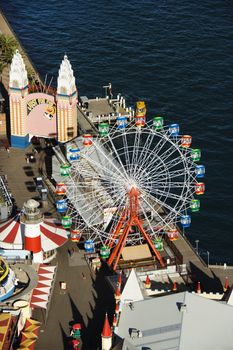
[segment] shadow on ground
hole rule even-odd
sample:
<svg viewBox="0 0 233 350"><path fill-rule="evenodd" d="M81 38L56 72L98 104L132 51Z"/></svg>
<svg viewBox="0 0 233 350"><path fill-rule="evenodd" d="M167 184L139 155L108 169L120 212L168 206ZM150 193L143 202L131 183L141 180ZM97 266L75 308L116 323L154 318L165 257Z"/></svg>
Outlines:
<svg viewBox="0 0 233 350"><path fill-rule="evenodd" d="M221 280L212 272L212 276L207 275L204 271L200 270L196 265L191 262L190 263L190 271L193 283L194 283L193 288L193 290L195 290L197 285L197 281L201 281L201 290L208 293L211 292L218 293L216 292L223 293L223 288Z"/></svg>
<svg viewBox="0 0 233 350"><path fill-rule="evenodd" d="M89 319L87 326L83 335L83 340L84 346L81 348L84 350L92 350L96 349L100 347L101 339L101 334L103 327L106 311L108 314L110 323L111 325L115 308L115 301L113 292L110 289L110 287L105 277L111 273L106 263L104 263L101 268L96 274L96 279L93 278L93 287L95 291L96 295L92 295L95 301L95 305L93 309L93 315L91 319Z"/></svg>
<svg viewBox="0 0 233 350"><path fill-rule="evenodd" d="M106 312L108 313L110 324L112 323L113 316L115 308L115 301L113 293L110 289L110 287L106 281L105 276L111 273L105 263L101 268L96 274L95 278L92 277L92 283L95 294L93 292L94 306L90 305L90 309L92 314L92 318L87 316L87 324L85 325L83 318L73 298L69 295L70 302L72 311L72 318L73 318L70 322L70 326L71 328L73 323L81 323L82 325L81 342L82 340L82 350L95 350L101 347L101 334L103 327ZM66 337L66 341L70 338Z"/></svg>

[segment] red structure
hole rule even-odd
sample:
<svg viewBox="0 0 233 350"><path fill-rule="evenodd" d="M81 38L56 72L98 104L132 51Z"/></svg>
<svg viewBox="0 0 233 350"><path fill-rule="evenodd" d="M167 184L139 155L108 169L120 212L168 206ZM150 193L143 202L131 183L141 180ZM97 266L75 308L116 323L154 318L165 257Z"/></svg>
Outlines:
<svg viewBox="0 0 233 350"><path fill-rule="evenodd" d="M116 315L119 314L119 302L116 302L115 313Z"/></svg>
<svg viewBox="0 0 233 350"><path fill-rule="evenodd" d="M145 283L145 288L150 289L151 287L151 281L148 275L147 275Z"/></svg>
<svg viewBox="0 0 233 350"><path fill-rule="evenodd" d="M109 322L107 312L106 314L104 324L102 332L102 337L107 337L105 338L112 337L112 332Z"/></svg>
<svg viewBox="0 0 233 350"><path fill-rule="evenodd" d="M117 301L120 300L121 295L120 286L118 285L115 292L115 298Z"/></svg>
<svg viewBox="0 0 233 350"><path fill-rule="evenodd" d="M229 282L228 277L227 275L225 279L224 292L226 292L227 291L229 287Z"/></svg>
<svg viewBox="0 0 233 350"><path fill-rule="evenodd" d="M160 254L156 249L151 240L148 234L146 233L138 216L139 208L139 199L140 193L136 187L132 187L129 193L129 207L125 209L120 218L114 232L112 234L112 241L108 244L110 248L113 246L115 240L118 239L118 243L113 250L108 261L109 266L113 265L113 270L116 270L122 251L126 243L127 237L129 233L132 226L137 227L159 262L161 266L165 265Z"/></svg>
<svg viewBox="0 0 233 350"><path fill-rule="evenodd" d="M118 285L120 289L122 282L122 273L121 271L118 275L117 283L117 287Z"/></svg>
<svg viewBox="0 0 233 350"><path fill-rule="evenodd" d="M197 294L201 294L201 286L199 281L198 280L196 292Z"/></svg>
<svg viewBox="0 0 233 350"><path fill-rule="evenodd" d="M177 284L174 280L172 290L174 292L178 291L177 290Z"/></svg>
<svg viewBox="0 0 233 350"><path fill-rule="evenodd" d="M117 325L117 321L116 314L114 314L113 321L113 327L116 327Z"/></svg>

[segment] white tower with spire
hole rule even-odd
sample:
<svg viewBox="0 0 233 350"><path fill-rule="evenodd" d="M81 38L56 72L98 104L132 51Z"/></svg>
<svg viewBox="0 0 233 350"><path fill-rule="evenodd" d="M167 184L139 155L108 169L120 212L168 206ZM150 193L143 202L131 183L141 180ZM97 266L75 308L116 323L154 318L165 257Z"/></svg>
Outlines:
<svg viewBox="0 0 233 350"><path fill-rule="evenodd" d="M11 141L11 147L25 148L28 144L28 135L26 131L26 116L27 114L26 105L24 102L25 95L26 97L28 93L28 77L25 65L22 56L17 49L14 55L12 61L9 74L9 93L10 107Z"/></svg>
<svg viewBox="0 0 233 350"><path fill-rule="evenodd" d="M61 142L65 142L77 136L77 91L75 83L75 79L71 64L70 63L67 56L65 55L60 67L57 82L57 119L58 141Z"/></svg>
<svg viewBox="0 0 233 350"><path fill-rule="evenodd" d="M103 329L101 334L102 342L102 350L110 350L112 346L112 330L110 326L107 313L106 312L105 319Z"/></svg>

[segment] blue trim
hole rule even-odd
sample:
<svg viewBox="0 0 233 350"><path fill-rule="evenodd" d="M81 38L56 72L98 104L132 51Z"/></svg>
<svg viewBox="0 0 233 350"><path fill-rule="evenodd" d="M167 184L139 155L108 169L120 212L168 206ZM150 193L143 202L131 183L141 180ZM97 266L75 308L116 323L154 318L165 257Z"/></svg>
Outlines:
<svg viewBox="0 0 233 350"><path fill-rule="evenodd" d="M9 87L10 90L22 91L28 88L28 85L27 85L23 88Z"/></svg>
<svg viewBox="0 0 233 350"><path fill-rule="evenodd" d="M25 135L27 136L19 136L11 135L11 147L20 148L20 149L24 149L28 147L30 143L29 140L29 134Z"/></svg>
<svg viewBox="0 0 233 350"><path fill-rule="evenodd" d="M13 295L15 288L14 284L13 286L7 293L2 296L0 296L0 301L2 301L6 299L7 299Z"/></svg>
<svg viewBox="0 0 233 350"><path fill-rule="evenodd" d="M57 96L66 97L68 98L74 96L75 95L77 91L74 91L71 95L63 94L57 94Z"/></svg>

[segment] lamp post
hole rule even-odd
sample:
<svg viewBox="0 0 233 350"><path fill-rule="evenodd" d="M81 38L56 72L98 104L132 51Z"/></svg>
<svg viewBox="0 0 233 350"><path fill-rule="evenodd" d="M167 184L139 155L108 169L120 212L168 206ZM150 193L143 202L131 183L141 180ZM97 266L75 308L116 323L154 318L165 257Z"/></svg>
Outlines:
<svg viewBox="0 0 233 350"><path fill-rule="evenodd" d="M195 240L196 245L195 249L197 254L199 254L198 250L198 246L199 240Z"/></svg>
<svg viewBox="0 0 233 350"><path fill-rule="evenodd" d="M209 267L209 254L210 254L208 250L207 252L207 267Z"/></svg>

